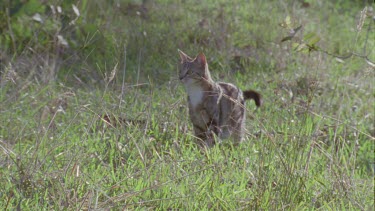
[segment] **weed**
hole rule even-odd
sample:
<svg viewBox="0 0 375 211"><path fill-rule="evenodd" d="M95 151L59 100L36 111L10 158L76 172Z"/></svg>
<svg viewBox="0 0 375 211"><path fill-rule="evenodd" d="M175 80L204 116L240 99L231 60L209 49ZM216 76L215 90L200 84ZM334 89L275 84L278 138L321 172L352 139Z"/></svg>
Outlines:
<svg viewBox="0 0 375 211"><path fill-rule="evenodd" d="M0 94L0 187L0 207L6 209L83 209L145 209L286 210L316 209L355 210L370 210L374 208L374 69L374 18L373 4L365 1L244 1L240 0L207 2L185 1L54 1L8 1L0 6ZM238 147L227 141L210 149L201 149L195 144L187 109L185 92L177 79L178 48L194 53L204 50L214 79L235 82L241 89L250 88L261 90L264 97L264 106L256 110L252 103L247 106L246 141Z"/></svg>

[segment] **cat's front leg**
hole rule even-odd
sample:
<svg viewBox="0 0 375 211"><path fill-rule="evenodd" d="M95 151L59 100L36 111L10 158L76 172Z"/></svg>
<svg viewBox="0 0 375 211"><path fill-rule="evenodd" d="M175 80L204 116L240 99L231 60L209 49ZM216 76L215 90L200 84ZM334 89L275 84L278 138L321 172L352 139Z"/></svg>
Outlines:
<svg viewBox="0 0 375 211"><path fill-rule="evenodd" d="M221 128L217 125L211 125L208 130L207 133L208 133L207 137L209 137L206 142L208 142L207 144L211 146L212 146L216 143L220 143L221 141L220 139L222 132Z"/></svg>

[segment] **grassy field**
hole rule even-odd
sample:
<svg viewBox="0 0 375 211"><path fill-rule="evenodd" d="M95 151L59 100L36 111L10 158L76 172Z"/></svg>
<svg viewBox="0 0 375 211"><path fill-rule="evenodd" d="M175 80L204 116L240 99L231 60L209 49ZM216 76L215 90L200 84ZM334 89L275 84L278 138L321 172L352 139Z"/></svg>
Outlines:
<svg viewBox="0 0 375 211"><path fill-rule="evenodd" d="M15 1L2 4L0 47L0 209L11 210L211 210L374 210L375 134L374 122L375 40L374 2L370 1L321 0L219 1L133 1L120 0L46 1L31 0L26 3ZM187 108L185 91L178 79L177 65L179 61L178 48L192 56L204 51L214 80L234 83L242 89L256 89L264 96L264 105L257 110L253 102L247 103L246 141L237 147L228 141L209 149L200 149L195 142Z"/></svg>

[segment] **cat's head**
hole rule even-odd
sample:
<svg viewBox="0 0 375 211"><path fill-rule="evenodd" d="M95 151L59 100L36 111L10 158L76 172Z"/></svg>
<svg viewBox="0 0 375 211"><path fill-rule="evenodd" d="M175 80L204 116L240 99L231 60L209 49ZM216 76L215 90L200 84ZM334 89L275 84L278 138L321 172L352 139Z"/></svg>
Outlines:
<svg viewBox="0 0 375 211"><path fill-rule="evenodd" d="M211 80L210 74L208 70L208 66L205 55L202 53L198 54L194 59L191 58L183 52L179 50L178 50L181 60L181 62L179 66L180 73L179 74L179 79L184 83L189 83L197 81L207 80Z"/></svg>

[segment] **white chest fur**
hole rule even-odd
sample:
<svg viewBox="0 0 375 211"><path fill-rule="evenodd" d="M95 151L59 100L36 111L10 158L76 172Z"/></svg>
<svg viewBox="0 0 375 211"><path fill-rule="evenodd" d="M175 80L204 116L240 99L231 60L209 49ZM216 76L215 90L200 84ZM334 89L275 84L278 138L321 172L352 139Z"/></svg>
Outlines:
<svg viewBox="0 0 375 211"><path fill-rule="evenodd" d="M186 87L189 98L189 102L194 109L198 104L200 104L202 102L203 94L204 94L204 90L199 86L190 86Z"/></svg>

